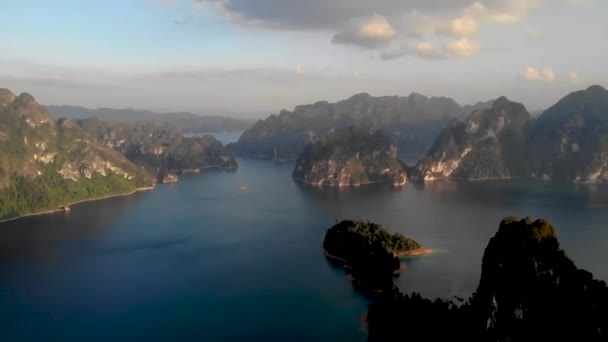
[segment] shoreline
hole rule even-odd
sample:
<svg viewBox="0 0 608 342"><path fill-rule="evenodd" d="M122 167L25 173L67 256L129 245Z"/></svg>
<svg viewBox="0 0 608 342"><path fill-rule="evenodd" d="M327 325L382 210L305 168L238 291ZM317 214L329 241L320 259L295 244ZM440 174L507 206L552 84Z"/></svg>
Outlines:
<svg viewBox="0 0 608 342"><path fill-rule="evenodd" d="M176 170L170 170L170 172L177 174L198 174L205 170L211 169L228 170L237 170L238 168L238 164L235 166L228 166L227 167L225 163L221 163L223 164L220 164L205 166L188 169Z"/></svg>
<svg viewBox="0 0 608 342"><path fill-rule="evenodd" d="M126 193L108 195L104 196L86 199L81 200L67 203L63 205L63 207L76 205L84 203L119 197L124 197L133 195L139 192L143 192L148 191L155 189L155 186L138 188ZM65 209L57 208L33 213L25 214L14 217L4 219L0 220L0 224L18 220L30 217L46 215L52 214L60 212L65 212Z"/></svg>
<svg viewBox="0 0 608 342"><path fill-rule="evenodd" d="M421 248L397 254L393 254L395 258L408 257L415 257L429 255L433 253L433 250L429 248ZM324 248L322 246L322 251L327 258L344 263L344 265L350 268L348 260L342 258L337 256L330 253ZM405 270L401 264L400 269L394 270L398 273Z"/></svg>
<svg viewBox="0 0 608 342"><path fill-rule="evenodd" d="M330 253L324 248L322 246L322 250L324 254L326 257L336 261L339 261L345 264L345 265L348 264L348 260L341 258Z"/></svg>
<svg viewBox="0 0 608 342"><path fill-rule="evenodd" d="M339 184L335 185L329 184L322 184L310 182L305 180L301 178L295 177L292 176L292 179L298 183L299 183L319 188L338 188L342 189L351 188L358 188L371 185L390 185L395 188L401 188L407 186L408 182L401 184L395 184L388 181L375 181L356 184Z"/></svg>
<svg viewBox="0 0 608 342"><path fill-rule="evenodd" d="M433 253L432 249L426 248L418 248L420 249L411 250L406 252L395 254L394 253L395 257L412 257L423 256L428 255Z"/></svg>

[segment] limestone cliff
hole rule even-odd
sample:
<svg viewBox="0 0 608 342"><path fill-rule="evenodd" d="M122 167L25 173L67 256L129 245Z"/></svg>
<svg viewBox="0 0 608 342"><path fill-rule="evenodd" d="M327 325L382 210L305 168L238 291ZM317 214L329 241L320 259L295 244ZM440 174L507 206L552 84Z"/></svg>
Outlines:
<svg viewBox="0 0 608 342"><path fill-rule="evenodd" d="M532 178L547 179L585 183L608 183L608 91L600 86L592 86L587 89L569 94L541 115L530 130L528 148L529 154L530 174Z"/></svg>
<svg viewBox="0 0 608 342"><path fill-rule="evenodd" d="M451 118L460 117L465 114L464 109L452 99L440 97L427 97L416 93L403 97L394 96L376 97L363 93L335 103L320 101L313 104L297 106L293 111L284 110L256 123L253 127L245 131L232 148L242 156L280 161L293 160L303 151L305 147L335 130L347 128L354 125L383 131L392 138L400 148L413 148L428 147L441 129Z"/></svg>
<svg viewBox="0 0 608 342"><path fill-rule="evenodd" d="M608 91L600 86L592 86L587 89L569 94L543 113L536 119L531 119L523 105L512 102L503 97L495 101L491 109L475 111L463 121L454 120L441 132L428 154L417 165L411 177L416 179L431 180L443 178L458 178L476 180L514 178L539 179L584 183L608 183Z"/></svg>
<svg viewBox="0 0 608 342"><path fill-rule="evenodd" d="M356 186L373 183L389 183L399 187L407 183L407 176L401 163L397 158L397 148L393 142L379 131L353 127L348 129L336 131L308 146L296 161L293 173L293 178L304 183L323 186Z"/></svg>
<svg viewBox="0 0 608 342"><path fill-rule="evenodd" d="M494 101L490 109L473 111L464 121L453 121L441 132L428 154L418 163L414 177L426 180L432 180L449 177L479 180L484 179L499 179L523 176L525 171L525 163L521 157L524 153L525 141L525 128L531 116L522 104L512 102L503 97Z"/></svg>
<svg viewBox="0 0 608 342"><path fill-rule="evenodd" d="M209 135L198 137L184 137L182 132L174 126L167 124L138 123L130 124L121 123L111 124L106 123L96 118L91 118L78 121L84 130L96 137L104 144L119 152L135 163L144 167L157 175L161 180L166 174L175 173L181 173L187 171L198 171L205 168L222 168L234 170L238 167L236 160L230 152L226 150L220 141Z"/></svg>
<svg viewBox="0 0 608 342"><path fill-rule="evenodd" d="M30 95L25 93L17 96L6 89L0 89L0 218L15 216L51 209L70 202L103 196L129 192L139 187L147 187L153 185L153 179L144 171L130 162L119 153L101 144L94 138L88 135L72 120L64 119L57 121Z"/></svg>

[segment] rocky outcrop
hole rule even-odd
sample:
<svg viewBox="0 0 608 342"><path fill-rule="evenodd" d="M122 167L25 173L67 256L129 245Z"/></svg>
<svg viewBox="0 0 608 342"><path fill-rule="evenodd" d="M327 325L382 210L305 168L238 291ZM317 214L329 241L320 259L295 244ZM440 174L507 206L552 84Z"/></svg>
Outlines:
<svg viewBox="0 0 608 342"><path fill-rule="evenodd" d="M341 187L356 186L374 183L389 183L395 186L404 186L407 182L407 176L403 166L397 158L397 148L391 140L380 132L367 129L352 127L348 129L336 131L308 146L296 161L293 173L293 178L298 181L319 186L334 186Z"/></svg>
<svg viewBox="0 0 608 342"><path fill-rule="evenodd" d="M384 226L371 222L344 220L334 225L326 232L323 243L323 249L325 254L331 262L340 264L349 271L355 287L367 294L380 293L392 293L396 288L394 281L394 275L399 273L401 266L398 256L419 256L431 253L430 249L424 249L418 242L399 233L392 233Z"/></svg>
<svg viewBox="0 0 608 342"><path fill-rule="evenodd" d="M418 164L413 177L429 181L444 178L461 178L474 180L493 179L500 179L525 176L525 161L521 158L525 153L525 128L530 119L530 115L522 104L512 102L503 97L494 101L490 109L473 111L464 121L453 120L440 134L427 155Z"/></svg>
<svg viewBox="0 0 608 342"><path fill-rule="evenodd" d="M463 121L454 120L440 134L428 154L418 164L412 178L430 181L443 178L458 178L474 180L516 178L536 179L586 183L608 183L608 91L599 86L593 86L587 89L570 94L548 109L536 119L531 119L523 105L512 102L503 97L493 102L492 109L475 111Z"/></svg>
<svg viewBox="0 0 608 342"><path fill-rule="evenodd" d="M157 124L145 123L127 124L123 123L113 124L106 123L96 118L90 118L78 121L81 127L90 134L96 137L104 144L119 152L135 163L144 167L162 180L166 174L189 172L209 168L223 168L233 170L238 167L236 160L230 152L216 139L212 136L192 137L184 137L182 132L175 127L168 124Z"/></svg>
<svg viewBox="0 0 608 342"><path fill-rule="evenodd" d="M584 183L608 183L608 91L600 86L592 86L585 90L572 93L544 112L536 121L530 131L528 144L530 172L532 178L557 180Z"/></svg>
<svg viewBox="0 0 608 342"><path fill-rule="evenodd" d="M297 106L293 112L284 110L263 120L258 121L254 126L244 132L232 149L242 156L280 161L293 160L302 152L307 145L338 129L343 129L354 125L382 131L391 136L400 148L428 147L441 129L451 118L460 117L465 114L464 109L450 98L434 97L429 98L415 93L405 97L392 96L382 97L374 97L364 93L336 103L320 102L309 105Z"/></svg>
<svg viewBox="0 0 608 342"><path fill-rule="evenodd" d="M0 89L0 218L15 216L51 209L70 202L111 195L130 192L137 188L153 186L154 181L148 174L115 151L101 144L94 138L88 135L72 120L55 120L43 106L39 105L33 97L26 93L16 96L6 89Z"/></svg>
<svg viewBox="0 0 608 342"><path fill-rule="evenodd" d="M591 273L577 267L561 248L552 225L544 220L518 219L510 217L503 220L498 231L488 244L483 255L480 281L476 291L468 300L459 299L449 300L423 298L418 294L405 295L401 294L386 296L371 304L367 319L370 341L394 341L404 335L403 325L408 325L407 338L414 340L447 341L558 341L569 340L602 341L608 339L608 288L605 282L593 278Z"/></svg>

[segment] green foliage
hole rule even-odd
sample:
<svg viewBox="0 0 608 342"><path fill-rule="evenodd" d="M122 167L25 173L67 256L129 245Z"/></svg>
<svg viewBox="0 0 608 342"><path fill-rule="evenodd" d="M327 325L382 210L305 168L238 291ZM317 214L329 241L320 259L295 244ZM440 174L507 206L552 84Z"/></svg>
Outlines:
<svg viewBox="0 0 608 342"><path fill-rule="evenodd" d="M7 90L0 89L0 101L5 101L0 108L0 219L56 209L69 203L111 195L128 193L138 188L152 185L152 178L144 171L130 162L116 151L104 146L92 137L87 135L73 120L61 119L56 122L43 106L39 105L31 95L25 94L14 96ZM70 176L64 176L59 172L69 172Z"/></svg>
<svg viewBox="0 0 608 342"><path fill-rule="evenodd" d="M214 167L222 167L232 169L237 169L237 162L230 152L215 138L209 135L198 137L184 137L180 130L169 124L156 124L144 122L129 124L121 123L111 124L105 123L96 118L91 118L78 121L79 125L88 133L97 138L105 144L112 147L135 164L142 166L151 173L157 175L168 172L180 172L186 170Z"/></svg>
<svg viewBox="0 0 608 342"><path fill-rule="evenodd" d="M400 262L397 256L421 248L419 243L401 234L392 234L384 226L369 222L345 220L336 224L327 231L323 245L324 249L331 255L344 261L349 268L355 281L354 285L365 293L370 294L376 292L386 293L394 291L394 283L393 278L394 272L400 268Z"/></svg>
<svg viewBox="0 0 608 342"><path fill-rule="evenodd" d="M52 164L44 167L43 174L33 179L22 176L11 176L10 185L7 189L0 190L0 218L9 218L31 213L54 209L67 204L88 199L131 192L136 189L135 183L115 174L110 174L104 177L96 173L92 175L90 179L84 178L77 182L64 179L54 168Z"/></svg>
<svg viewBox="0 0 608 342"><path fill-rule="evenodd" d="M399 233L392 233L384 226L368 221L357 221L345 220L336 224L328 230L324 240L324 248L331 254L347 259L353 258L361 249L381 250L392 255L397 255L422 248L418 242Z"/></svg>

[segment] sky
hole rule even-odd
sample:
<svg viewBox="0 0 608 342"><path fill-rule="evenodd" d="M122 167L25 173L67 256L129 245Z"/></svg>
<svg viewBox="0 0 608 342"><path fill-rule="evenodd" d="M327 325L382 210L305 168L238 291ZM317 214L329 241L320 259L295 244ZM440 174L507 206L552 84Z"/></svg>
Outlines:
<svg viewBox="0 0 608 342"><path fill-rule="evenodd" d="M525 104L530 111L545 109L570 92L595 84L608 85L607 0L197 0L107 0L89 1L67 0L0 0L0 85L16 93L29 92L44 104L80 105L90 107L134 108L161 111L190 111L207 114L229 113L239 116L260 116L322 100L334 102L364 91L375 96L395 95L406 96L413 92L431 96L449 96L464 105L503 96Z"/></svg>

